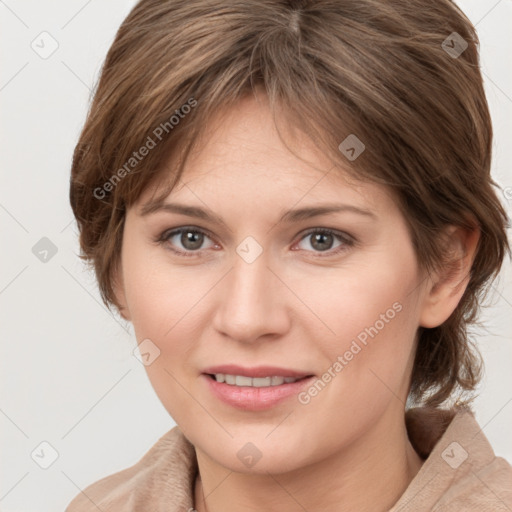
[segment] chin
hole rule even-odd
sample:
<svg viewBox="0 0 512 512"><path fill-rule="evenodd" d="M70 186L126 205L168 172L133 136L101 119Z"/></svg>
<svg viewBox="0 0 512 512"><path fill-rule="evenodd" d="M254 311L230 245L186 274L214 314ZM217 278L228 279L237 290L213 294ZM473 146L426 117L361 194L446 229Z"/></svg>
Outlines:
<svg viewBox="0 0 512 512"><path fill-rule="evenodd" d="M242 437L235 437L223 443L215 442L210 445L211 438L202 446L210 458L230 471L246 474L258 474L265 475L269 473L276 474L284 473L298 469L310 462L306 460L307 454L305 448L291 439L285 444L277 437L273 440L266 437L272 429L264 428L259 436L247 434Z"/></svg>

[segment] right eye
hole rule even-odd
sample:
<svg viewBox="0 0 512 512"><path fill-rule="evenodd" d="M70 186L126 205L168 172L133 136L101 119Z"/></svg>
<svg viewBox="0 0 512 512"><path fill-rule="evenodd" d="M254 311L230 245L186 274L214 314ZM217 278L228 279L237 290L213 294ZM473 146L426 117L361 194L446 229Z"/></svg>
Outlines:
<svg viewBox="0 0 512 512"><path fill-rule="evenodd" d="M200 250L205 238L209 238L208 234L199 228L193 227L181 227L181 228L165 231L157 238L157 242L162 244L177 254L187 257L194 256L201 252ZM175 248L177 244L181 244L184 249L177 249Z"/></svg>

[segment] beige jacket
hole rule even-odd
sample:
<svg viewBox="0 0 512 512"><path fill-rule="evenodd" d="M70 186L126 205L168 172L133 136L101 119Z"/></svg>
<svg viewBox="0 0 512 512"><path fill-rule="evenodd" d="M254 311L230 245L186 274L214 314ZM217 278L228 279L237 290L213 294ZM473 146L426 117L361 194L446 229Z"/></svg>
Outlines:
<svg viewBox="0 0 512 512"><path fill-rule="evenodd" d="M422 511L449 512L512 512L512 466L503 458L497 457L471 412L467 409L447 410L416 408L406 412L406 422L408 435L416 451L426 460L418 473L390 512ZM193 445L186 439L177 425L160 438L152 448L133 466L99 480L88 487L68 505L66 512L102 511L107 512L185 512L194 509L193 492L197 469L197 462Z"/></svg>

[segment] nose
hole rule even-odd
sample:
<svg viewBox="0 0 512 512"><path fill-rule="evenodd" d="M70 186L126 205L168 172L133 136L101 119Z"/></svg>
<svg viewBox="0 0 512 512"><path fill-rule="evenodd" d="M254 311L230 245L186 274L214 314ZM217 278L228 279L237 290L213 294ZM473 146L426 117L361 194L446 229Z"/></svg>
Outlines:
<svg viewBox="0 0 512 512"><path fill-rule="evenodd" d="M270 267L266 253L264 252L254 261L248 262L235 253L233 260L233 266L216 289L217 295L213 326L218 332L227 337L242 343L252 343L262 338L277 338L285 334L290 327L290 316L287 312L287 293L290 294L286 287Z"/></svg>

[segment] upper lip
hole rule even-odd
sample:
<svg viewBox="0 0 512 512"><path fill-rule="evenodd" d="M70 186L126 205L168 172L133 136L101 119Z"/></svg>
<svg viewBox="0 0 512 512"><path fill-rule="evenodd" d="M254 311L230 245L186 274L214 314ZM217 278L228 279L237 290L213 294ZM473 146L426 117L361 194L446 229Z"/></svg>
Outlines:
<svg viewBox="0 0 512 512"><path fill-rule="evenodd" d="M212 366L203 370L203 373L210 374L218 374L218 373L251 377L260 377L277 376L299 378L314 375L310 373L291 369L287 369L274 366L261 366L249 368L231 364L227 365Z"/></svg>

